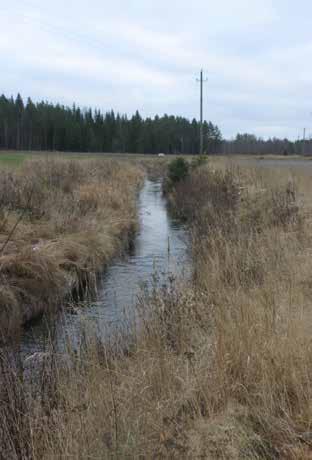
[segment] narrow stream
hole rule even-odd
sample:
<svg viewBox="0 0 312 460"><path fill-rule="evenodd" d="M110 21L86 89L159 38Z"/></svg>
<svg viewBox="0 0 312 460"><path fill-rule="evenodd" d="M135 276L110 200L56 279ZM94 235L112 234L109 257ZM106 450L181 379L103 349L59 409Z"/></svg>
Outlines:
<svg viewBox="0 0 312 460"><path fill-rule="evenodd" d="M75 315L66 312L57 318L54 334L58 349L63 347L65 337L69 337L71 341L79 340L82 327L94 329L97 333L104 337L111 333L122 324L126 317L131 319L134 309L143 286L150 287L155 276L159 279L160 284L167 281L169 276L180 277L190 276L190 262L187 252L187 231L180 221L173 218L168 211L165 199L162 195L162 185L160 180L156 181L147 179L138 197L139 230L135 238L133 249L125 257L114 260L110 266L102 275L98 284L98 292L95 300L87 303L83 307L78 309L79 313ZM22 338L21 350L24 355L44 351L50 335L50 330L45 321L41 320L26 330Z"/></svg>

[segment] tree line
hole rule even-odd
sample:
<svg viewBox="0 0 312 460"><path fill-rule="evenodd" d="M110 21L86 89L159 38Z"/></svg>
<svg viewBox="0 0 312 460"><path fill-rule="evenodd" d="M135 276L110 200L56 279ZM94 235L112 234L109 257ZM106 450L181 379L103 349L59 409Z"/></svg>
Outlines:
<svg viewBox="0 0 312 460"><path fill-rule="evenodd" d="M156 154L162 152L168 154L184 153L195 154L199 153L199 122L194 119L190 121L186 118L166 115L152 118L142 118L138 111L131 117L110 111L104 114L100 110L84 109L75 106L67 107L63 105L44 102L34 103L29 97L25 104L19 93L16 98L7 98L4 94L0 98L0 149L93 152L114 152L149 153ZM204 148L207 153L212 154L219 153L222 145L222 136L218 127L211 122L204 121Z"/></svg>
<svg viewBox="0 0 312 460"><path fill-rule="evenodd" d="M196 119L190 120L184 117L164 115L151 118L143 118L138 111L131 117L110 111L103 113L99 110L83 109L75 105L68 107L43 101L35 103L29 98L24 102L19 93L16 98L8 98L4 95L0 96L0 149L7 150L39 150L52 151L134 153L198 154L200 149L199 142L199 123ZM287 139L274 138L265 140L252 134L239 134L232 140L223 140L221 132L217 125L210 122L205 121L203 126L204 138L204 152L208 154L236 154L263 155L270 154L285 155L312 154L312 140L298 140L294 142Z"/></svg>
<svg viewBox="0 0 312 460"><path fill-rule="evenodd" d="M303 141L303 139L299 139L296 141L292 141L285 139L272 138L265 140L252 134L238 134L234 139L223 141L222 146L220 149L220 153L231 155L239 154L246 155L266 155L270 154L283 155L312 155L312 140L310 139Z"/></svg>

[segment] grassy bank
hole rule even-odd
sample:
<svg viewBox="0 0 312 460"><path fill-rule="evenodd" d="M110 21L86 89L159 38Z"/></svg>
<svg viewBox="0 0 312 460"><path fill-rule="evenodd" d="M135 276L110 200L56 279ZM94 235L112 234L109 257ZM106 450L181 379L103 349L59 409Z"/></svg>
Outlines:
<svg viewBox="0 0 312 460"><path fill-rule="evenodd" d="M42 312L45 312L61 303L65 295L86 282L92 280L92 276L105 265L133 232L136 225L135 199L137 187L143 178L143 171L127 162L121 163L111 160L74 160L41 158L24 161L18 168L1 168L0 173L0 319L1 335L5 337L13 331L18 330L21 324Z"/></svg>
<svg viewBox="0 0 312 460"><path fill-rule="evenodd" d="M128 458L301 459L310 458L312 442L311 424L312 360L311 333L311 236L310 179L302 175L296 177L284 170L280 172L257 169L233 169L221 168L215 171L206 165L193 169L190 175L171 189L169 199L172 205L190 225L195 279L189 284L176 284L169 280L167 285L142 298L138 306L139 332L132 331L126 349L123 341L110 346L101 344L93 337L87 336L79 352L73 353L70 363L58 364L58 356L52 353L45 357L40 376L30 390L23 380L23 368L13 364L9 356L2 353L0 361L4 383L1 387L0 415L2 420L0 444L4 458L95 458Z"/></svg>

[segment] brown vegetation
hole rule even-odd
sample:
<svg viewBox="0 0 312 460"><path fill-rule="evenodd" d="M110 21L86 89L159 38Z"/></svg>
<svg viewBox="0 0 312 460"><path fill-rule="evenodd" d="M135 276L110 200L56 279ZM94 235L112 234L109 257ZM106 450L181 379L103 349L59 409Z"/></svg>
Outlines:
<svg viewBox="0 0 312 460"><path fill-rule="evenodd" d="M108 160L56 160L47 158L27 161L19 168L14 170L2 169L0 173L0 321L1 335L5 337L10 332L19 328L24 322L62 302L64 295L93 277L95 272L104 266L133 232L136 225L135 199L137 187L144 173L127 162L121 163Z"/></svg>
<svg viewBox="0 0 312 460"><path fill-rule="evenodd" d="M58 366L52 353L43 369L40 389L34 384L32 398L22 382L23 373L14 367L8 357L3 355L1 361L7 385L2 385L0 444L3 458L95 458L126 458L301 459L312 458L311 408L312 385L311 308L310 211L304 198L309 190L305 178L295 179L284 173L279 177L257 170L230 170L213 172L208 166L197 169L171 193L170 200L190 223L193 236L194 281L188 286L175 286L169 279L168 286L142 300L138 307L140 329L132 338L126 349L123 342L112 349L90 337L80 351L73 354L70 364Z"/></svg>

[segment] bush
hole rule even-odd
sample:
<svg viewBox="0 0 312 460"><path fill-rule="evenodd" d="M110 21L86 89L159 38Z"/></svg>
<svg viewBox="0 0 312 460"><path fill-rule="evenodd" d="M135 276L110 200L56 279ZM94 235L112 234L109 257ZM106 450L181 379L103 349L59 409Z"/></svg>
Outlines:
<svg viewBox="0 0 312 460"><path fill-rule="evenodd" d="M206 165L208 162L208 157L205 155L200 155L193 158L192 161L191 165L192 169L195 169L202 166Z"/></svg>
<svg viewBox="0 0 312 460"><path fill-rule="evenodd" d="M177 184L169 199L172 206L181 218L185 219L191 222L196 218L197 232L199 229L199 224L203 219L203 229L206 234L208 221L209 227L218 225L221 225L220 221L230 227L232 226L232 219L230 219L231 214L234 214L239 204L240 198L240 192L239 185L232 170L228 170L224 172L218 171L214 172L208 168L197 168L182 182Z"/></svg>
<svg viewBox="0 0 312 460"><path fill-rule="evenodd" d="M189 172L189 165L187 161L183 158L177 158L170 162L168 169L168 177L171 183L174 184L183 180L188 176Z"/></svg>

